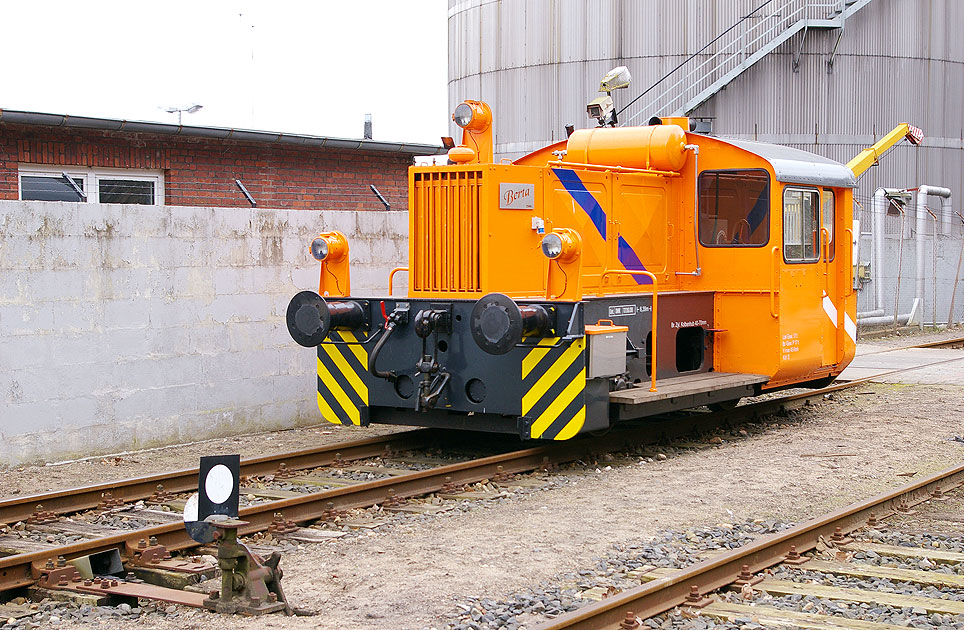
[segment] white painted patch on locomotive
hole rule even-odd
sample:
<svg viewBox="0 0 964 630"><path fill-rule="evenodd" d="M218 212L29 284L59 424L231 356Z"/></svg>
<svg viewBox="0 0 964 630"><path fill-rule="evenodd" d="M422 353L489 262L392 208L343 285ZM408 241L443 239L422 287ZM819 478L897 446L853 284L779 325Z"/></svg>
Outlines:
<svg viewBox="0 0 964 630"><path fill-rule="evenodd" d="M857 328L856 324L849 314L845 313L844 316L844 323L845 331L854 344L856 344L857 338Z"/></svg>
<svg viewBox="0 0 964 630"><path fill-rule="evenodd" d="M534 209L534 184L512 183L501 182L500 185L500 209Z"/></svg>
<svg viewBox="0 0 964 630"><path fill-rule="evenodd" d="M612 305L608 306L608 314L610 318L628 316L635 316L637 313L637 305L633 304L626 305Z"/></svg>
<svg viewBox="0 0 964 630"><path fill-rule="evenodd" d="M671 329L678 329L692 327L704 327L708 326L707 320L701 319L689 321L675 321L671 322Z"/></svg>

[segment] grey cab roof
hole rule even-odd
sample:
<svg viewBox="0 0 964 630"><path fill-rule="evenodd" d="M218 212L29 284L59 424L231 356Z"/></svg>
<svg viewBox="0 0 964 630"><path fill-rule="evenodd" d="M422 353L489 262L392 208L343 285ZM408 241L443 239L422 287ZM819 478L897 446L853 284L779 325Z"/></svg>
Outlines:
<svg viewBox="0 0 964 630"><path fill-rule="evenodd" d="M754 154L768 161L772 167L777 180L781 182L837 187L852 188L856 186L856 179L853 172L843 164L828 158L806 151L785 146L732 138L717 137L717 139Z"/></svg>

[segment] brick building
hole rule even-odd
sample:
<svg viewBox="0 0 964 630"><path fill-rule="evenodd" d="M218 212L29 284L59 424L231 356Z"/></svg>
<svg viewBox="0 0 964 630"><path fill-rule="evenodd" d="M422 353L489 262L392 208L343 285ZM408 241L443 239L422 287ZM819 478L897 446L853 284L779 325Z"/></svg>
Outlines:
<svg viewBox="0 0 964 630"><path fill-rule="evenodd" d="M318 286L319 267L306 246L319 231L339 230L350 240L353 288L361 295L385 294L391 269L405 264L408 248L407 169L414 156L437 153L434 146L59 116L0 110L0 411L0 465L68 459L240 433L318 423L315 355L291 341L285 323L286 304L296 292ZM368 186L373 185L392 203L389 213ZM253 208L235 180L239 180L258 205Z"/></svg>
<svg viewBox="0 0 964 630"><path fill-rule="evenodd" d="M407 209L407 169L415 156L436 154L441 148L432 145L335 138L210 127L200 127L0 110L0 200L34 200L193 206L250 207L254 201L258 207L286 209L344 210L381 210L385 208L368 186L374 185L396 210Z"/></svg>

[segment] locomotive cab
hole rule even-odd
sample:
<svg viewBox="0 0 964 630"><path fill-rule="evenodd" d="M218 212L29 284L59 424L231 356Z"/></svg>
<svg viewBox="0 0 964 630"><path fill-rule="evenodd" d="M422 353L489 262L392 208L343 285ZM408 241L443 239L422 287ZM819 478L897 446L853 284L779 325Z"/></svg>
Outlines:
<svg viewBox="0 0 964 630"><path fill-rule="evenodd" d="M407 296L351 296L345 237L322 233L310 249L322 266L318 293L302 291L289 305L288 326L295 341L318 348L318 402L322 415L331 422L360 425L372 422L516 433L527 439L565 439L627 419L706 404L723 404L764 390L829 381L845 368L854 355L856 298L852 289L852 171L842 164L797 149L691 133L683 118L640 127L583 129L563 141L505 165L492 162L491 111L483 102L467 101L452 116L463 129L462 144L449 151L450 165L409 168L409 260Z"/></svg>

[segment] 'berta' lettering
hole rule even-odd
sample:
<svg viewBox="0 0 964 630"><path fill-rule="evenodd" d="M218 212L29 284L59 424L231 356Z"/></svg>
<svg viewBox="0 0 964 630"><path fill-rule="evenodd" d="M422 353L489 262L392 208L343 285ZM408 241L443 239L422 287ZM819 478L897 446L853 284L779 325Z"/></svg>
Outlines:
<svg viewBox="0 0 964 630"><path fill-rule="evenodd" d="M517 209L525 210L534 208L534 191L535 187L533 184L500 182L499 189L500 208L516 210Z"/></svg>
<svg viewBox="0 0 964 630"><path fill-rule="evenodd" d="M521 199L529 197L531 191L528 187L520 190L514 190L510 189L505 191L505 197L504 199L505 205L509 205Z"/></svg>

